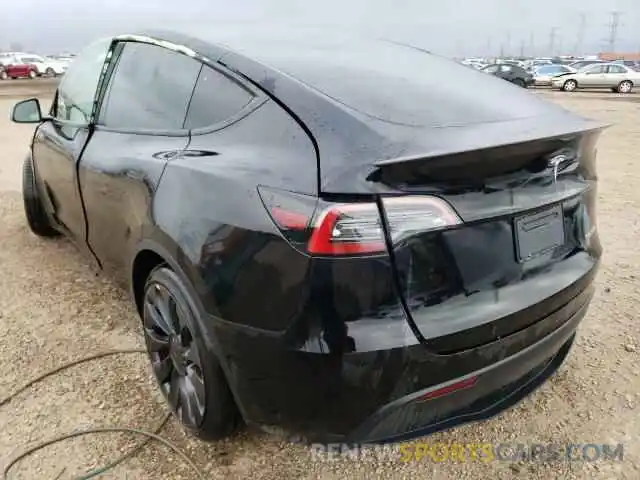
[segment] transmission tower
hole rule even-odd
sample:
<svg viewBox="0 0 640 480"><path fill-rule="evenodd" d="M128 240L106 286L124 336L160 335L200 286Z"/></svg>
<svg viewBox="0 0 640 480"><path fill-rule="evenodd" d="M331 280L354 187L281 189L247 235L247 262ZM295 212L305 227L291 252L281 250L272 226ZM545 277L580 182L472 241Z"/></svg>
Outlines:
<svg viewBox="0 0 640 480"><path fill-rule="evenodd" d="M549 40L549 55L553 57L555 50L555 44L557 35L558 27L553 27L550 29Z"/></svg>
<svg viewBox="0 0 640 480"><path fill-rule="evenodd" d="M608 29L609 29L609 35L607 40L607 44L609 52L615 52L616 42L617 42L618 30L620 25L620 21L622 13L617 11L613 11L615 12L611 12L611 16Z"/></svg>
<svg viewBox="0 0 640 480"><path fill-rule="evenodd" d="M583 12L579 14L580 20L577 33L576 42L574 49L574 54L580 55L584 52L582 52L586 27L586 16Z"/></svg>
<svg viewBox="0 0 640 480"><path fill-rule="evenodd" d="M533 31L530 32L529 43L529 56L534 56L534 49L535 51L534 44L534 35Z"/></svg>

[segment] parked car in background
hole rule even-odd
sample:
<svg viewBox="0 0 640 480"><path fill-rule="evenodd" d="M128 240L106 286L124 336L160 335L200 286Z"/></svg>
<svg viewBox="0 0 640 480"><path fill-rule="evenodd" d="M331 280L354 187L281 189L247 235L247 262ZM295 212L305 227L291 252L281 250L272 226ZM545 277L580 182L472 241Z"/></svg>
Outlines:
<svg viewBox="0 0 640 480"><path fill-rule="evenodd" d="M568 66L564 65L556 64L550 65L543 65L538 67L534 69L533 74L534 86L551 86L551 82L552 78L558 75L566 73L571 73L575 71L575 70Z"/></svg>
<svg viewBox="0 0 640 480"><path fill-rule="evenodd" d="M4 65L18 55L27 55L27 53L23 52L0 52L0 65Z"/></svg>
<svg viewBox="0 0 640 480"><path fill-rule="evenodd" d="M74 55L66 54L62 55L51 55L46 58L48 58L61 62L68 66L73 60L75 57Z"/></svg>
<svg viewBox="0 0 640 480"><path fill-rule="evenodd" d="M529 60L525 62L523 67L527 72L532 73L537 68L541 66L547 65L551 65L552 64L551 60L541 59L543 60L537 59L532 59L534 60Z"/></svg>
<svg viewBox="0 0 640 480"><path fill-rule="evenodd" d="M634 70L621 64L609 63L600 63L587 66L576 72L558 75L552 79L552 87L558 89L570 92L582 88L606 88L619 93L630 93L635 85L640 84L640 72Z"/></svg>
<svg viewBox="0 0 640 480"><path fill-rule="evenodd" d="M521 87L526 88L533 85L533 75L521 67L513 64L495 64L493 65L488 65L481 69L482 72L496 76Z"/></svg>
<svg viewBox="0 0 640 480"><path fill-rule="evenodd" d="M37 68L34 64L24 63L17 58L13 57L8 57L2 60L6 62L3 66L3 69L0 73L0 78L1 80L21 78L28 78L33 79L38 77Z"/></svg>
<svg viewBox="0 0 640 480"><path fill-rule="evenodd" d="M14 56L22 63L34 65L38 76L45 76L52 77L62 75L66 72L67 66L66 62L48 58L33 54L19 54Z"/></svg>
<svg viewBox="0 0 640 480"><path fill-rule="evenodd" d="M548 379L566 359L592 296L601 254L596 218L596 148L602 125L442 57L386 41L279 30L270 34L253 28L230 33L210 28L201 37L197 30L126 35L90 44L71 64L45 116L37 98L20 101L12 110L12 120L36 126L23 167L23 199L28 226L43 238L65 234L127 289L140 318L153 374L172 412L186 429L201 439L217 439L230 434L243 422L284 430L306 440L357 443L391 441L488 418L514 405Z"/></svg>
<svg viewBox="0 0 640 480"><path fill-rule="evenodd" d="M568 65L568 66L577 71L587 66L596 64L600 64L609 63L604 61L598 60L578 60L580 61L573 62Z"/></svg>
<svg viewBox="0 0 640 480"><path fill-rule="evenodd" d="M639 61L629 60L617 60L610 63L620 64L630 68L637 71L640 71L640 63Z"/></svg>
<svg viewBox="0 0 640 480"><path fill-rule="evenodd" d="M478 70L482 69L486 64L473 60L465 60L461 62L463 65L468 66L474 68Z"/></svg>

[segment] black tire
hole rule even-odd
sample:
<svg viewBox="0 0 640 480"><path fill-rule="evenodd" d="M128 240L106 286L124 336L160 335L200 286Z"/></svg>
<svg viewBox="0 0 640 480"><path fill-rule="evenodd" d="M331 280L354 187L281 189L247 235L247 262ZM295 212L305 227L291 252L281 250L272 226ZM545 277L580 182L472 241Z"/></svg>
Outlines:
<svg viewBox="0 0 640 480"><path fill-rule="evenodd" d="M48 77L55 77L56 75L56 74L53 68L49 67L47 69L46 67L45 75Z"/></svg>
<svg viewBox="0 0 640 480"><path fill-rule="evenodd" d="M31 231L35 234L41 237L55 237L61 235L58 231L54 229L42 205L40 195L36 185L34 171L31 156L25 160L23 167L23 198L25 213L28 225Z"/></svg>
<svg viewBox="0 0 640 480"><path fill-rule="evenodd" d="M525 84L524 80L520 79L521 78L517 78L513 80L513 84L518 86L522 88L526 88L526 84Z"/></svg>
<svg viewBox="0 0 640 480"><path fill-rule="evenodd" d="M616 89L618 93L626 94L631 93L631 92L633 88L633 84L632 82L628 80L623 80L625 81L620 82Z"/></svg>
<svg viewBox="0 0 640 480"><path fill-rule="evenodd" d="M34 70L30 70L28 73L28 78L31 79L35 79L38 75L36 71Z"/></svg>
<svg viewBox="0 0 640 480"><path fill-rule="evenodd" d="M571 79L566 81L565 81L562 87L562 90L566 92L572 92L576 90L578 85L576 81Z"/></svg>
<svg viewBox="0 0 640 480"><path fill-rule="evenodd" d="M230 435L241 425L241 417L217 356L203 341L203 332L191 291L174 271L163 264L151 271L146 281L142 304L142 321L145 340L153 374L173 413L186 430L202 440L218 440ZM191 405L185 409L182 404Z"/></svg>

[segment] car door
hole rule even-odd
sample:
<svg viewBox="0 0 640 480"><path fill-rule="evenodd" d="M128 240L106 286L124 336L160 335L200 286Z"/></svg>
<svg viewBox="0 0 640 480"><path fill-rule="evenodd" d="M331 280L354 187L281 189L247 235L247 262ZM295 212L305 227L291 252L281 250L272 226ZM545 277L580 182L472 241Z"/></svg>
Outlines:
<svg viewBox="0 0 640 480"><path fill-rule="evenodd" d="M79 179L87 220L87 242L103 266L123 285L128 278L128 259L146 227L153 224L151 208L153 194L168 160L179 155L189 144L188 130L183 128L188 105L202 64L193 58L168 48L154 44L129 41L119 43L114 51L117 60L112 71L108 72L108 82L101 97L94 133L83 154L79 167Z"/></svg>
<svg viewBox="0 0 640 480"><path fill-rule="evenodd" d="M606 85L605 75L607 66L599 64L595 64L588 67L583 71L579 74L578 82L581 87L591 88L596 87L600 87Z"/></svg>
<svg viewBox="0 0 640 480"><path fill-rule="evenodd" d="M83 209L77 182L76 168L83 150L89 137L97 87L106 61L111 39L103 39L86 47L61 82L56 92L50 113L53 119L43 122L35 131L32 148L35 171L39 189L43 194L43 202L51 217L81 246L85 245L85 225Z"/></svg>
<svg viewBox="0 0 640 480"><path fill-rule="evenodd" d="M8 59L7 72L9 76L15 78L24 77L28 76L28 66L23 63L20 57L12 57Z"/></svg>
<svg viewBox="0 0 640 480"><path fill-rule="evenodd" d="M607 70L605 77L606 84L604 86L610 87L612 88L617 87L620 83L628 78L628 70L625 66L621 65L615 65L611 64L613 65L608 65Z"/></svg>

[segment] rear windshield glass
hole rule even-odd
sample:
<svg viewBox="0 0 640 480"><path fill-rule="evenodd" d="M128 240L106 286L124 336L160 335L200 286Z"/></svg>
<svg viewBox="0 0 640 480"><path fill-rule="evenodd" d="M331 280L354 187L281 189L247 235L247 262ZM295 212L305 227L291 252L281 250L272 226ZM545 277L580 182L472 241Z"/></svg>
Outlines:
<svg viewBox="0 0 640 480"><path fill-rule="evenodd" d="M339 102L369 116L393 123L418 126L446 126L503 121L534 116L544 113L544 102L520 87L516 87L495 76L419 50L385 41L347 41L343 43L327 40L320 44L304 45L304 50L292 43L234 44L238 51L294 77ZM505 103L505 95L509 96L509 101Z"/></svg>

